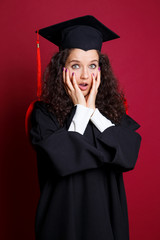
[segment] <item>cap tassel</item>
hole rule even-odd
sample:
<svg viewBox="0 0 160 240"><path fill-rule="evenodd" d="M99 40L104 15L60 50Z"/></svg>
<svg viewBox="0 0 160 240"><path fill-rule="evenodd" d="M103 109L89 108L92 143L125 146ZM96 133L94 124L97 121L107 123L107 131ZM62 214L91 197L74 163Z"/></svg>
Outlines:
<svg viewBox="0 0 160 240"><path fill-rule="evenodd" d="M40 101L41 91L41 61L40 54L39 37L39 30L37 30L37 93L38 101ZM37 99L33 101L29 106L26 113L25 118L25 129L26 135L29 139L30 138L29 135L29 131L31 127L30 118L32 110L33 110L34 104L37 100Z"/></svg>
<svg viewBox="0 0 160 240"><path fill-rule="evenodd" d="M126 113L128 116L128 104L126 98L124 98L124 104Z"/></svg>
<svg viewBox="0 0 160 240"><path fill-rule="evenodd" d="M40 100L41 92L41 64L40 51L39 36L39 30L37 30L37 94L38 100Z"/></svg>

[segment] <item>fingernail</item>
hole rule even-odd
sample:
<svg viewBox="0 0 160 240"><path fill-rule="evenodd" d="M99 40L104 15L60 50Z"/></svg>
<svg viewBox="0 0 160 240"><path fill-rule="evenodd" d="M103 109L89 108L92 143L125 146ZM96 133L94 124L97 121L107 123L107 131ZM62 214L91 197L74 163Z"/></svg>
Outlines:
<svg viewBox="0 0 160 240"><path fill-rule="evenodd" d="M66 71L67 73L67 69L66 67Z"/></svg>
<svg viewBox="0 0 160 240"><path fill-rule="evenodd" d="M99 72L100 71L100 67L98 67Z"/></svg>
<svg viewBox="0 0 160 240"><path fill-rule="evenodd" d="M94 77L94 72L93 75Z"/></svg>
<svg viewBox="0 0 160 240"><path fill-rule="evenodd" d="M74 72L73 71L72 76L74 76Z"/></svg>

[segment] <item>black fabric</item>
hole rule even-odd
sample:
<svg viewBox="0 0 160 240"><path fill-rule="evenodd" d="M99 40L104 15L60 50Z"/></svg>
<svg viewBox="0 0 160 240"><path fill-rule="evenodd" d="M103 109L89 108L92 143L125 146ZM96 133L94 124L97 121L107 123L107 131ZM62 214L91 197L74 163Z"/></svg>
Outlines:
<svg viewBox="0 0 160 240"><path fill-rule="evenodd" d="M47 111L46 103L40 102L36 102L31 116L31 121L32 127L30 133L32 143L37 152L38 171L41 194L36 213L35 231L37 240L129 240L129 232L127 208L125 190L123 180L123 172L129 171L133 169L137 160L141 139L141 137L135 130L141 126L126 114L120 124L107 129L101 133L90 121L83 136L76 132L70 132L67 130L75 113L76 105L71 111L63 128L60 127L54 115Z"/></svg>
<svg viewBox="0 0 160 240"><path fill-rule="evenodd" d="M119 38L119 36L108 28L102 23L93 16L91 15L86 15L55 24L51 26L46 27L39 30L39 34L51 42L58 46L60 50L68 48L78 48L82 49L86 51L92 49L96 49L100 51L101 51L102 43L111 40L118 38Z"/></svg>

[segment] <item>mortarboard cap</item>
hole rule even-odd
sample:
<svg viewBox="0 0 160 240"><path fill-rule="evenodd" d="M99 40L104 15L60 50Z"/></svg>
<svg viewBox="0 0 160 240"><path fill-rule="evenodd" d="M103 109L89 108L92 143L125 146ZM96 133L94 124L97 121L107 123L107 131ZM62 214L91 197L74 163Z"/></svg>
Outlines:
<svg viewBox="0 0 160 240"><path fill-rule="evenodd" d="M67 48L78 48L82 49L86 51L92 49L96 49L100 51L101 51L102 43L111 40L118 38L119 38L119 36L108 28L94 17L95 16L87 15L80 17L76 18L56 24L45 28L40 29L39 32L40 35L48 40L58 46L60 51L61 50Z"/></svg>

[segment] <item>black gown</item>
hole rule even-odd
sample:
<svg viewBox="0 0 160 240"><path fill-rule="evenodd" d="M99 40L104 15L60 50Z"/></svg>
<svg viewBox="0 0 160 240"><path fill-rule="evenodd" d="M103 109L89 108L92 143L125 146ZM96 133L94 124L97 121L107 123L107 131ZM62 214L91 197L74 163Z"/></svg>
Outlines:
<svg viewBox="0 0 160 240"><path fill-rule="evenodd" d="M89 121L83 136L79 132L68 131L77 106L73 107L65 123L64 127L60 127L57 120L53 114L48 111L45 103L41 101L37 101L34 106L31 116L31 123L32 127L30 131L31 141L37 153L38 174L40 187L40 197L36 212L35 225L35 230L36 240L129 240L129 229L127 207L125 191L123 179L123 173L134 168L138 155L141 140L141 136L135 130L141 126L127 115L124 115L120 124L105 129L102 133Z"/></svg>

